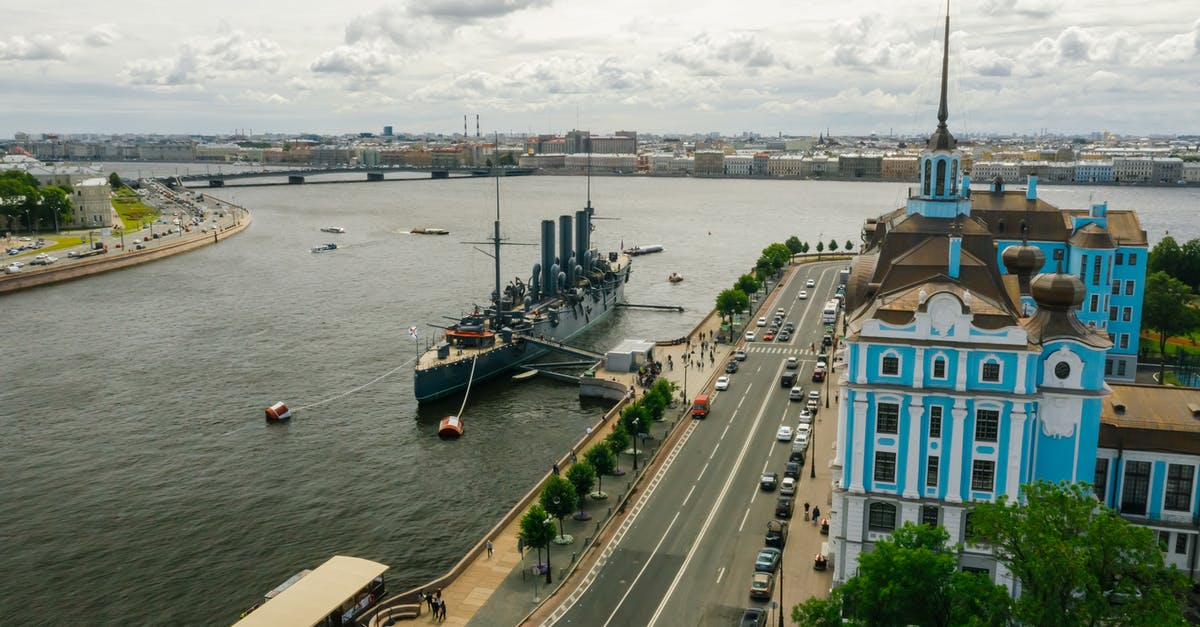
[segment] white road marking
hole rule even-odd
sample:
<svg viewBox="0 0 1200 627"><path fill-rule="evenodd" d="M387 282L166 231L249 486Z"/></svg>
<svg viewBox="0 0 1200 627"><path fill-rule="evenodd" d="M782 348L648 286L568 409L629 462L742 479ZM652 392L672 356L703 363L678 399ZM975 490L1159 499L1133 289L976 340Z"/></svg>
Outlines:
<svg viewBox="0 0 1200 627"><path fill-rule="evenodd" d="M694 484L685 497L681 504L681 507L687 503L694 491L696 486ZM707 465L704 467L707 468Z"/></svg>
<svg viewBox="0 0 1200 627"><path fill-rule="evenodd" d="M609 625L625 600L632 591L640 578L644 573L652 560L648 558L643 565L636 576L630 583L627 589L615 606L614 609L605 622L604 627ZM650 554L652 556L657 553L662 544L670 533L672 528L679 516L679 512L677 512Z"/></svg>
<svg viewBox="0 0 1200 627"><path fill-rule="evenodd" d="M750 511L748 507L739 526L738 531L739 535L743 530ZM751 503L753 503L753 499L752 497Z"/></svg>
<svg viewBox="0 0 1200 627"><path fill-rule="evenodd" d="M716 578L716 583L719 584L722 580L725 570L724 566L719 569L717 580Z"/></svg>

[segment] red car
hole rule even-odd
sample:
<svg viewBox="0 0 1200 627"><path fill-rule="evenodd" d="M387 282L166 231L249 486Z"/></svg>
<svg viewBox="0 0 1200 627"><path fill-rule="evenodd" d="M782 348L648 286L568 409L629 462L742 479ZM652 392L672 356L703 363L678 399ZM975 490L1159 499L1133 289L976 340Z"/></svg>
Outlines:
<svg viewBox="0 0 1200 627"><path fill-rule="evenodd" d="M763 340L766 341L770 341L774 340L775 335L773 331L767 331L763 336Z"/></svg>

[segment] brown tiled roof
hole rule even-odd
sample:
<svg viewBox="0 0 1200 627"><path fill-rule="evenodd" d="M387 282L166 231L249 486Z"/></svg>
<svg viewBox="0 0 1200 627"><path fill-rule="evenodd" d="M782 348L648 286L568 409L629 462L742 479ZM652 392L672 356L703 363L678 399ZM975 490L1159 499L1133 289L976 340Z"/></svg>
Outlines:
<svg viewBox="0 0 1200 627"><path fill-rule="evenodd" d="M1108 249L1115 248L1113 241L1106 229L1095 223L1088 223L1076 231L1069 240L1070 246L1091 249Z"/></svg>
<svg viewBox="0 0 1200 627"><path fill-rule="evenodd" d="M1140 384L1109 384L1113 394L1103 401L1099 445L1104 448L1146 450L1200 455L1200 389Z"/></svg>
<svg viewBox="0 0 1200 627"><path fill-rule="evenodd" d="M1005 305L986 296L971 292L959 282L944 275L936 275L925 280L876 296L850 324L852 336L861 330L862 323L868 319L877 319L889 324L902 325L912 321L916 312L924 309L929 297L938 292L950 292L966 303L973 316L973 324L981 328L996 329L1018 324L1016 318ZM926 298L920 297L923 291Z"/></svg>
<svg viewBox="0 0 1200 627"><path fill-rule="evenodd" d="M1106 215L1108 232L1117 245L1138 246L1145 246L1149 244L1146 233L1142 228L1136 211L1116 210L1118 211L1108 211ZM1080 217L1088 214L1087 210L1066 210L1062 213L1069 217Z"/></svg>

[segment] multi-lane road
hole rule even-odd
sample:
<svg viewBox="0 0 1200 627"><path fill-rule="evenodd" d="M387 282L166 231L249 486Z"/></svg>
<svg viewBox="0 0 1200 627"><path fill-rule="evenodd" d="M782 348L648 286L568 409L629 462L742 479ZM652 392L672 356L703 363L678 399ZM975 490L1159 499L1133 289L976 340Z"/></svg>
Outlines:
<svg viewBox="0 0 1200 627"><path fill-rule="evenodd" d="M762 491L758 483L762 472L777 472L782 477L792 444L775 440L780 425L796 426L803 402L790 402L780 379L789 355L801 361L796 385L825 392L826 386L810 382L824 330L821 320L822 308L836 290L838 271L846 264L836 262L801 265L763 310L769 319L780 306L797 329L790 342L754 342L746 345L747 356L727 390L716 392L708 419L692 420L652 477L643 478L642 494L614 538L610 552L584 577L580 589L565 602L549 623L564 625L736 625L746 607L771 608L771 601L751 601L749 592L756 554L763 547L767 522L773 519L779 493ZM786 607L797 603L798 582L828 575L812 573L813 546L819 546L818 528L803 520L803 507L797 505L784 555L783 589ZM836 418L822 400L815 442L810 444L809 464L814 450L825 465ZM822 495L817 503L824 508L829 489L828 471L810 480L810 467L803 466L796 501L803 504L805 495ZM808 299L796 299L800 290L808 290ZM829 584L819 582L805 587L815 589ZM810 277L816 286L804 287Z"/></svg>

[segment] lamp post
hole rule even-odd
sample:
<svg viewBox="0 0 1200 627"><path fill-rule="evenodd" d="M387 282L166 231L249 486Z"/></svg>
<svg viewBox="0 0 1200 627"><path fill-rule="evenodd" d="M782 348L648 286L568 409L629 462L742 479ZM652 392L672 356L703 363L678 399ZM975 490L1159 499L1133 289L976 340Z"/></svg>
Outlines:
<svg viewBox="0 0 1200 627"><path fill-rule="evenodd" d="M779 602L778 623L779 627L784 627L784 620L785 606L783 600L783 580L784 570L783 555L784 551L781 547L780 551L779 574L778 588L779 592Z"/></svg>
<svg viewBox="0 0 1200 627"><path fill-rule="evenodd" d="M635 472L638 470L637 441L640 435L639 426L640 419L637 417L633 417L632 423L634 427L633 442L633 452L634 456L633 461L633 469Z"/></svg>
<svg viewBox="0 0 1200 627"><path fill-rule="evenodd" d="M552 572L551 565L550 548L554 541L552 540L547 543L547 552L546 575L545 583L549 586L552 582ZM553 519L549 515L546 520L547 524L553 525ZM556 496L555 501L557 505L558 500ZM547 592L549 596L549 592L547 588Z"/></svg>

